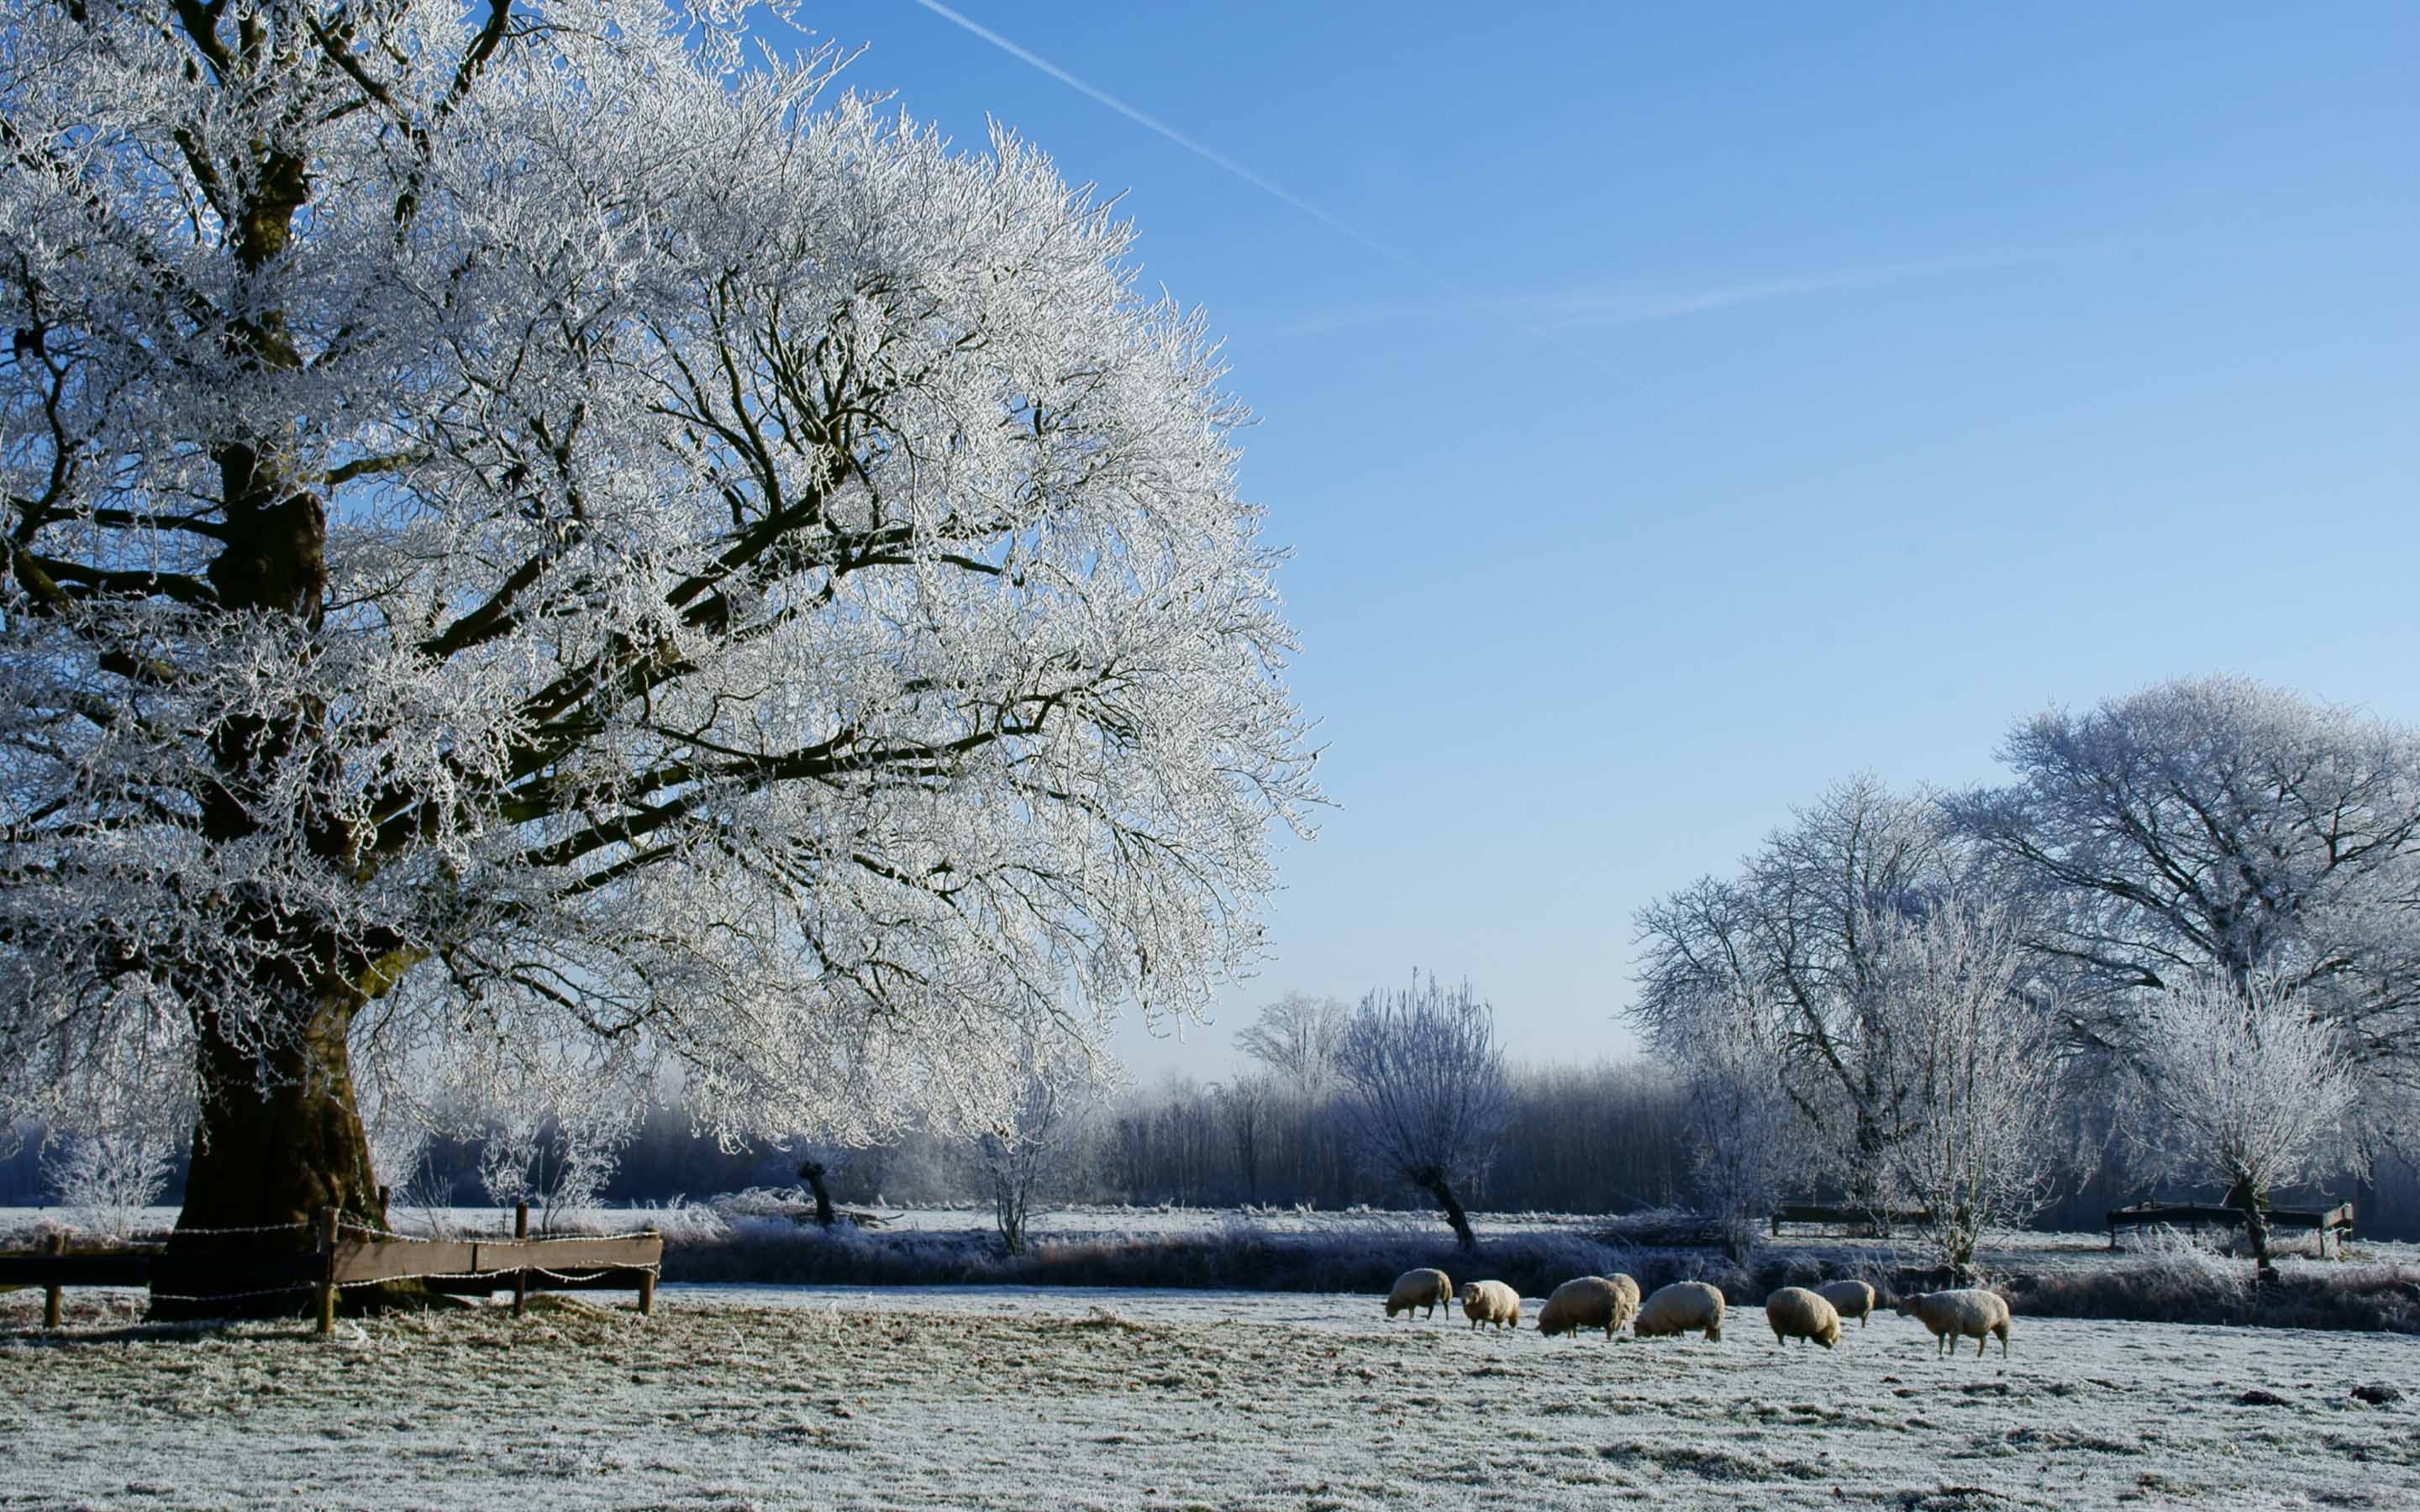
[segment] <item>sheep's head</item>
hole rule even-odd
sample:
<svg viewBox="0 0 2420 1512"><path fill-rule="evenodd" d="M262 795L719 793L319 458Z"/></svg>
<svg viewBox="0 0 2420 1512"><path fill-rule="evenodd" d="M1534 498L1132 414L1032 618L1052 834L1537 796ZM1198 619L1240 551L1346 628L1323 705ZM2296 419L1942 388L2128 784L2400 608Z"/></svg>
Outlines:
<svg viewBox="0 0 2420 1512"><path fill-rule="evenodd" d="M1812 1336L1814 1341L1828 1350L1833 1348L1840 1337L1841 1326L1836 1316Z"/></svg>
<svg viewBox="0 0 2420 1512"><path fill-rule="evenodd" d="M1888 1304L1897 1314L1903 1317L1914 1316L1917 1298L1914 1296L1900 1296L1891 1299Z"/></svg>

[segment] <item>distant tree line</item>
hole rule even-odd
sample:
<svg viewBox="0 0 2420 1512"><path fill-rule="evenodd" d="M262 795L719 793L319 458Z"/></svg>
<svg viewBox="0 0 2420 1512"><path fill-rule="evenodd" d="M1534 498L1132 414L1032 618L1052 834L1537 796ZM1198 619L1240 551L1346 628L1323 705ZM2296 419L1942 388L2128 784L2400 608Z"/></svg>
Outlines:
<svg viewBox="0 0 2420 1512"><path fill-rule="evenodd" d="M1964 1264L1983 1226L2032 1220L2103 1168L2127 1195L2186 1194L2240 1207L2255 1259L2269 1264L2266 1211L2279 1194L2335 1173L2359 1174L2402 1146L2420 1080L2420 738L2412 730L2235 678L2164 684L2077 716L2059 709L2016 724L2000 751L2013 780L1970 791L1895 793L1868 776L1836 785L1737 865L1656 900L1639 913L1640 991L1629 1013L1653 1057L1694 1087L1701 1200L1745 1227L1781 1195L1819 1196L1874 1212L1920 1208L1944 1261Z"/></svg>
<svg viewBox="0 0 2420 1512"><path fill-rule="evenodd" d="M2408 729L2236 679L2165 684L2077 716L2060 710L2018 723L2002 748L2013 780L1963 793L1894 792L1869 776L1838 783L1737 864L1656 899L1638 913L1639 988L1627 1011L1649 1054L1630 1063L1508 1065L1488 1006L1467 984L1373 991L1357 1004L1295 994L1267 1004L1233 1035L1244 1066L1227 1079L1123 1087L1080 1055L1028 1056L1020 1103L974 1136L913 1132L872 1149L799 1140L780 1149L724 1149L675 1106L597 1136L556 1124L494 1130L380 1155L407 1204L667 1199L798 1181L803 1160L844 1204L986 1204L1014 1248L1033 1208L1054 1202L1440 1209L1468 1242L1465 1210L1611 1212L1683 1205L1722 1216L1745 1244L1783 1198L1927 1211L1942 1259L1964 1264L1989 1225L2096 1228L2104 1208L2149 1196L2220 1198L2242 1208L2255 1254L2266 1259L2265 1209L2355 1198L2369 1235L2420 1238L2420 1177L2408 1138L2420 1074L2420 738ZM175 1187L182 1164L150 1125L0 1151L0 1202Z"/></svg>

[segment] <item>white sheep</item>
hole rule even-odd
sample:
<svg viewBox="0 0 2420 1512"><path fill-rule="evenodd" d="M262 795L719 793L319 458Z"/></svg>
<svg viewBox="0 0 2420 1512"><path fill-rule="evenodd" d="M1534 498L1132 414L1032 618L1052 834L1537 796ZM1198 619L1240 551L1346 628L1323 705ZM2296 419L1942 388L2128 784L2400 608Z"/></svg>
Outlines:
<svg viewBox="0 0 2420 1512"><path fill-rule="evenodd" d="M1829 1350L1839 1340L1841 1330L1839 1315L1832 1303L1813 1289L1787 1286L1773 1292L1766 1303L1766 1315L1779 1344L1785 1345L1789 1337L1807 1338Z"/></svg>
<svg viewBox="0 0 2420 1512"><path fill-rule="evenodd" d="M1550 1336L1582 1329L1603 1328L1608 1339L1637 1313L1637 1286L1626 1277L1584 1276L1568 1281L1558 1287L1539 1312L1538 1332Z"/></svg>
<svg viewBox="0 0 2420 1512"><path fill-rule="evenodd" d="M1702 1328L1707 1340L1719 1342L1726 1302L1720 1289L1703 1282L1679 1282L1663 1287L1644 1301L1632 1324L1637 1337L1661 1336Z"/></svg>
<svg viewBox="0 0 2420 1512"><path fill-rule="evenodd" d="M1521 1299L1514 1289L1500 1281L1490 1280L1466 1283L1459 1290L1459 1299L1474 1331L1482 1322L1517 1329L1521 1312Z"/></svg>
<svg viewBox="0 0 2420 1512"><path fill-rule="evenodd" d="M1402 1273L1395 1281L1385 1304L1386 1317L1390 1319L1400 1311L1407 1315L1416 1308L1426 1306L1424 1317L1434 1317L1437 1306L1444 1305L1450 1309L1455 1294L1447 1273L1435 1269L1418 1269Z"/></svg>
<svg viewBox="0 0 2420 1512"><path fill-rule="evenodd" d="M1864 1328L1876 1306L1877 1299L1874 1288L1866 1282L1854 1280L1842 1280L1826 1283L1813 1289L1832 1305L1843 1320L1856 1319Z"/></svg>
<svg viewBox="0 0 2420 1512"><path fill-rule="evenodd" d="M1895 1307L1899 1315L1916 1317L1940 1341L1941 1352L1954 1353L1959 1340L1969 1336L1977 1338L1978 1357L1985 1351L1988 1336L1996 1335L2002 1344L2004 1358L2009 1354L2010 1312L2007 1301L1995 1293L1978 1288L1963 1288L1920 1294L1901 1299Z"/></svg>

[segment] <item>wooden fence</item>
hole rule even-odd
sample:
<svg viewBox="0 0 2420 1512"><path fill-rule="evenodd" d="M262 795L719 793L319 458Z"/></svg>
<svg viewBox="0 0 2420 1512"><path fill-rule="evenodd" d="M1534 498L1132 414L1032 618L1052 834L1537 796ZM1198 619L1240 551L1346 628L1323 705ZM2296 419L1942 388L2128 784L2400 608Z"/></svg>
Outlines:
<svg viewBox="0 0 2420 1512"><path fill-rule="evenodd" d="M1931 1221L1931 1213L1925 1210L1892 1210L1878 1213L1869 1209L1799 1204L1778 1205L1770 1217L1770 1234L1778 1238L1785 1224L1861 1228L1869 1235L1877 1232L1877 1219L1894 1228L1916 1228Z"/></svg>
<svg viewBox="0 0 2420 1512"><path fill-rule="evenodd" d="M44 1327L60 1327L64 1287L154 1287L159 1278L207 1275L221 1284L205 1292L178 1295L195 1301L304 1290L313 1291L317 1330L323 1335L333 1332L337 1295L348 1288L412 1279L444 1294L487 1294L510 1288L516 1316L522 1315L532 1291L577 1289L636 1289L640 1312L651 1315L662 1254L662 1237L653 1228L610 1237L530 1237L526 1204L517 1207L512 1238L418 1239L367 1227L324 1209L309 1226L316 1242L311 1250L259 1250L170 1259L163 1244L95 1252L70 1252L64 1235L52 1234L43 1251L0 1254L0 1284L45 1288Z"/></svg>
<svg viewBox="0 0 2420 1512"><path fill-rule="evenodd" d="M2246 1218L2242 1207L2198 1204L2142 1203L2105 1211L2110 1249L2118 1249L2118 1230L2122 1227L2138 1228L2161 1224L2188 1227L2214 1225L2240 1228ZM2325 1211L2262 1209L2264 1220L2273 1228L2317 1230L2322 1255L2333 1245L2340 1253L2342 1242L2354 1228L2355 1206L2349 1202Z"/></svg>

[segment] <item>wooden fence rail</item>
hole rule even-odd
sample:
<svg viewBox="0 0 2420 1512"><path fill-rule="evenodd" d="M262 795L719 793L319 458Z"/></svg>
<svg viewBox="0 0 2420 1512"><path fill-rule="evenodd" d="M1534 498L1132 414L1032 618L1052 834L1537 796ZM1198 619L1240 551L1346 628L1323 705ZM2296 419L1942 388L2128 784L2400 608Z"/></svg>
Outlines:
<svg viewBox="0 0 2420 1512"><path fill-rule="evenodd" d="M1779 1236L1785 1224L1828 1227L1862 1227L1869 1233L1874 1232L1878 1217L1892 1227L1920 1227L1931 1220L1931 1213L1924 1210L1892 1210L1878 1213L1869 1209L1800 1204L1784 1204L1776 1207L1770 1218L1771 1235Z"/></svg>
<svg viewBox="0 0 2420 1512"><path fill-rule="evenodd" d="M2111 1250L2118 1249L2118 1230L2122 1227L2138 1228L2159 1224L2195 1228L2206 1224L2240 1228L2246 1220L2242 1207L2204 1204L2144 1203L2107 1211L2104 1215ZM2326 1210L2262 1209L2263 1217L2273 1228L2318 1230L2323 1255L2329 1245L2338 1245L2354 1230L2355 1206L2350 1202Z"/></svg>
<svg viewBox="0 0 2420 1512"><path fill-rule="evenodd" d="M41 1285L45 1289L44 1327L60 1327L62 1288L151 1286L165 1273L185 1280L201 1273L229 1293L307 1287L313 1291L318 1332L333 1332L336 1295L347 1287L414 1279L443 1294L486 1294L510 1287L517 1317L524 1313L532 1291L581 1289L635 1289L641 1313L651 1315L664 1245L656 1229L612 1237L529 1237L526 1205L517 1207L515 1237L434 1240L410 1238L346 1223L332 1210L322 1210L314 1225L314 1247L306 1251L229 1252L171 1262L163 1244L99 1252L69 1252L64 1235L51 1235L43 1251L0 1254L0 1287Z"/></svg>

